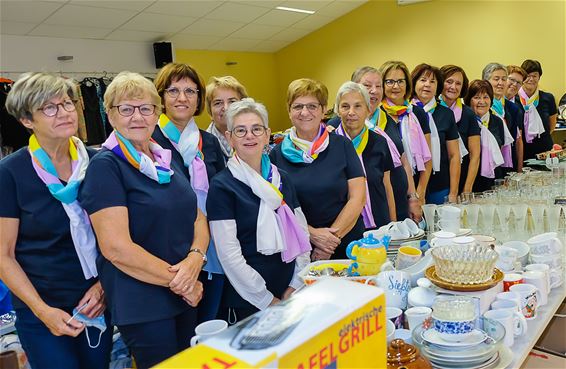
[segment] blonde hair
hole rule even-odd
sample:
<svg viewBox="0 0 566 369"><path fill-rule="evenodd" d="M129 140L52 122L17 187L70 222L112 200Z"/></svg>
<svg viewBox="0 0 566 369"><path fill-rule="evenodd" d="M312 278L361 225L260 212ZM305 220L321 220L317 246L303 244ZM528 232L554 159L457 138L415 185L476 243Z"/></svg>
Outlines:
<svg viewBox="0 0 566 369"><path fill-rule="evenodd" d="M237 79L232 76L222 76L220 77L211 77L209 84L206 87L206 95L205 99L207 112L212 116L211 105L212 101L215 93L218 88L221 88L233 90L238 95L240 100L244 98L249 97L245 88Z"/></svg>
<svg viewBox="0 0 566 369"><path fill-rule="evenodd" d="M287 92L287 108L290 109L292 102L298 98L304 96L314 96L323 107L327 107L328 97L328 90L326 86L320 82L312 79L305 78L301 78L293 81L289 84Z"/></svg>
<svg viewBox="0 0 566 369"><path fill-rule="evenodd" d="M15 82L7 96L5 106L7 111L18 120L23 119L28 119L32 120L33 111L37 110L49 100L54 97L61 97L66 93L71 100L75 100L76 94L75 85L72 80L67 79L51 74L43 72L29 72L21 75L19 79Z"/></svg>
<svg viewBox="0 0 566 369"><path fill-rule="evenodd" d="M140 99L149 96L153 104L156 105L156 113L158 116L161 112L161 99L153 83L148 79L137 73L126 71L119 73L108 86L104 95L104 106L107 113L109 114L113 106L121 100L126 99Z"/></svg>

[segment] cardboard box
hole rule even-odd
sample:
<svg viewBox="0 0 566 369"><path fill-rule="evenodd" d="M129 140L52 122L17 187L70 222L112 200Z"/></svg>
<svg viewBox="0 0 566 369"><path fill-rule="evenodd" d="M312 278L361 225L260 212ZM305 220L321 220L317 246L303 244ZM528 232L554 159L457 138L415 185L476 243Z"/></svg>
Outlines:
<svg viewBox="0 0 566 369"><path fill-rule="evenodd" d="M312 369L335 368L386 368L386 331L385 296L381 288L335 278L327 278L311 285L280 305L269 308L252 316L250 321L245 320L196 346L180 353L158 365L154 368L200 368L204 369L221 368L259 368ZM260 318L270 310L281 306L293 313L293 309L301 309L300 320L290 333L280 342L267 348L255 349L242 349L243 338L250 327L246 325L249 322L256 326L255 318Z"/></svg>
<svg viewBox="0 0 566 369"><path fill-rule="evenodd" d="M521 367L521 369L562 369L566 368L566 359L562 357L550 354L540 351L533 349L530 353L525 361Z"/></svg>
<svg viewBox="0 0 566 369"><path fill-rule="evenodd" d="M547 326L540 338L535 347L545 351L554 353L566 357L566 303L563 302ZM566 369L566 366L562 367Z"/></svg>

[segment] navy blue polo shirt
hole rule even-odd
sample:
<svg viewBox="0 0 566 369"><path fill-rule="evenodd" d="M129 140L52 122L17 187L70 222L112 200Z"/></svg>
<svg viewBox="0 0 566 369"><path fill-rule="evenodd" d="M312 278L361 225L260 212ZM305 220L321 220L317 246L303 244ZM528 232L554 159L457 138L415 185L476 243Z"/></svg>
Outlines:
<svg viewBox="0 0 566 369"><path fill-rule="evenodd" d="M75 306L97 279L93 278L85 280L71 236L69 219L60 201L54 198L43 181L39 178L32 165L31 157L26 147L24 147L0 161L0 217L19 219L19 226L15 249L15 258L44 302L50 306L60 308L70 308ZM13 305L16 310L27 306L13 293ZM89 156L93 156L96 152L87 148Z"/></svg>
<svg viewBox="0 0 566 369"><path fill-rule="evenodd" d="M211 134L203 130L199 130L202 137L202 151L204 155L204 162L206 167L208 180L210 181L215 174L225 168L225 163L224 158L218 139ZM184 164L181 154L177 151L168 138L166 138L160 128L156 125L152 138L161 146L172 151L172 158L179 166L183 168L183 173L190 179L188 168Z"/></svg>
<svg viewBox="0 0 566 369"><path fill-rule="evenodd" d="M329 137L328 147L318 155L318 158L311 163L292 163L283 156L280 143L271 151L270 156L272 163L287 172L296 190L299 203L309 225L316 228L330 227L348 201L348 180L353 178L364 177L362 166L351 141L344 137L331 133ZM341 259L346 258L345 249L349 242L362 238L365 227L361 215L357 222L349 233L342 238L342 242L331 257Z"/></svg>
<svg viewBox="0 0 566 369"><path fill-rule="evenodd" d="M531 143L526 143L526 135L523 133L524 147L524 160L535 158L536 154L544 152L552 149L553 141L550 132L550 116L557 114L557 109L554 97L550 92L539 91L539 103L536 108L541 118L545 131L540 136L533 139ZM518 95L516 97L516 101L520 108L524 111Z"/></svg>
<svg viewBox="0 0 566 369"><path fill-rule="evenodd" d="M463 141L465 147L469 151L468 141L469 137L476 136L480 136L481 132L481 128L479 126L474 112L469 106L463 105L461 119L456 123L460 136ZM470 158L469 154L462 159L461 168L459 187L460 193L463 189L468 173L469 164Z"/></svg>
<svg viewBox="0 0 566 369"><path fill-rule="evenodd" d="M295 262L287 263L283 262L280 253L265 256L257 251L257 221L261 199L255 195L250 187L234 177L228 168L216 175L211 182L207 202L207 213L209 221L229 220L235 220L237 227L237 238L240 243L242 254L248 264L260 274L266 283L266 287L275 297L280 298L291 282L295 266ZM225 283L223 291L222 304L224 308L235 308L258 309L241 297L230 283ZM294 188L288 174L281 170L281 191L288 206L292 209L299 207ZM222 247L217 247L218 254L222 252Z"/></svg>
<svg viewBox="0 0 566 369"><path fill-rule="evenodd" d="M194 225L197 215L197 203L195 195L186 176L179 174L184 169L172 161L171 167L175 172L169 184L160 184L144 175L131 165L108 150L103 149L90 163L80 194L80 200L89 215L110 207L122 206L127 208L129 221L129 231L132 241L153 255L172 265L178 263L186 257L193 241ZM97 260L100 281L105 291L114 324L118 325L133 324L170 318L192 308L169 288L145 283L130 276L120 270L100 254Z"/></svg>
<svg viewBox="0 0 566 369"><path fill-rule="evenodd" d="M433 170L427 188L427 192L435 192L447 189L450 187L450 169L449 171L450 161L448 156L447 141L456 140L458 139L458 128L457 128L453 112L448 108L438 104L432 115L439 135L440 143L440 171L435 173Z"/></svg>
<svg viewBox="0 0 566 369"><path fill-rule="evenodd" d="M503 178L503 172L501 166L495 168L495 178L488 178L481 176L481 155L480 157L480 163L478 169L478 171L473 187L474 192L482 192L488 190L490 190L493 185L496 178ZM488 125L488 129L494 136L498 144L499 148L501 148L504 142L504 130L503 125L504 123L501 119L490 112L490 117Z"/></svg>

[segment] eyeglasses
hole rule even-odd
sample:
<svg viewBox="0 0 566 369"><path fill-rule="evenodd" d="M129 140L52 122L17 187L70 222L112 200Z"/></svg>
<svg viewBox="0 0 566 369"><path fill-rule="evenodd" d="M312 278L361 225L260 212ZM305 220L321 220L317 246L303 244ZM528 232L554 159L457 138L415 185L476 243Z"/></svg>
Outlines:
<svg viewBox="0 0 566 369"><path fill-rule="evenodd" d="M53 103L49 103L40 108L36 109L39 111L42 111L45 116L50 117L56 116L59 110L59 106L61 106L64 110L68 112L72 112L76 110L76 106L72 100L66 100L62 103L54 104Z"/></svg>
<svg viewBox="0 0 566 369"><path fill-rule="evenodd" d="M234 128L231 132L233 135L239 138L242 138L246 136L248 132L248 128L241 126L239 126ZM259 125L255 125L251 127L251 131L252 135L258 137L263 135L266 131L266 127Z"/></svg>
<svg viewBox="0 0 566 369"><path fill-rule="evenodd" d="M238 101L239 100L234 98L226 101L221 100L217 100L213 101L211 105L212 105L213 108L218 109L222 108L227 102L228 106L233 103Z"/></svg>
<svg viewBox="0 0 566 369"><path fill-rule="evenodd" d="M526 78L525 79L526 82L528 80L531 79L535 81L539 80L540 76L538 75L538 71L537 74L528 74Z"/></svg>
<svg viewBox="0 0 566 369"><path fill-rule="evenodd" d="M295 112L300 112L306 107L309 112L316 112L320 105L322 104L318 103L310 103L306 104L295 104L291 105L291 109Z"/></svg>
<svg viewBox="0 0 566 369"><path fill-rule="evenodd" d="M396 80L392 79L385 79L384 81L385 85L389 87L393 87L396 83L399 87L404 87L406 84L406 79L400 79Z"/></svg>
<svg viewBox="0 0 566 369"><path fill-rule="evenodd" d="M181 90L175 87L170 87L172 88L165 89L165 91L170 97L174 98L178 98L181 92ZM196 96L199 90L190 88L186 88L182 90L185 96L189 98Z"/></svg>
<svg viewBox="0 0 566 369"><path fill-rule="evenodd" d="M523 82L521 81L519 81L511 77L507 77L509 78L506 80L508 80L510 84L522 85Z"/></svg>
<svg viewBox="0 0 566 369"><path fill-rule="evenodd" d="M118 112L121 116L128 117L132 116L134 113L136 108L138 109L141 115L146 116L150 116L154 114L156 106L152 104L144 104L136 106L127 104L118 105L112 106L112 108L117 108Z"/></svg>

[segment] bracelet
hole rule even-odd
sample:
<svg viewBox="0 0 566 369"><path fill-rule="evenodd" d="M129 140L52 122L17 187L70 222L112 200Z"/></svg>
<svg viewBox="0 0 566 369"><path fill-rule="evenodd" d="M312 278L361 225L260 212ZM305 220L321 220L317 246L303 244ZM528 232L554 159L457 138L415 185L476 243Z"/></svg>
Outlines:
<svg viewBox="0 0 566 369"><path fill-rule="evenodd" d="M407 198L410 200L419 200L420 198L420 196L415 192L416 193L411 193L407 195Z"/></svg>
<svg viewBox="0 0 566 369"><path fill-rule="evenodd" d="M191 248L188 253L189 255L192 251L193 252L200 254L202 257L203 262L203 266L206 265L207 261L207 257L205 253L199 249L197 248Z"/></svg>

